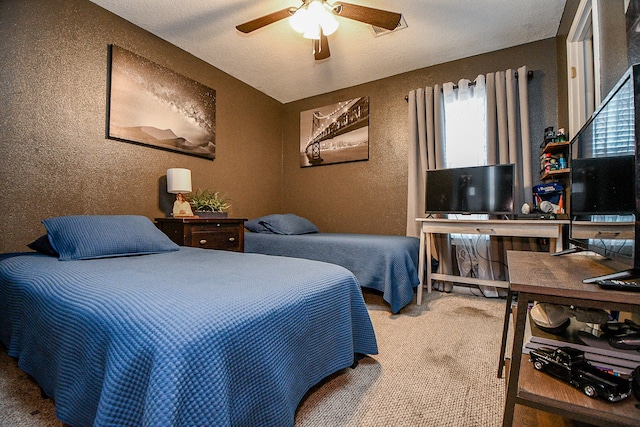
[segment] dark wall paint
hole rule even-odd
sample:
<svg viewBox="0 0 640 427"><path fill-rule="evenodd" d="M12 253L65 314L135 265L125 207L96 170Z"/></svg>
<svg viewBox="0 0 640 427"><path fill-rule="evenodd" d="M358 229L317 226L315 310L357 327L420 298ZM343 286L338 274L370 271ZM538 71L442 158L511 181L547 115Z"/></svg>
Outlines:
<svg viewBox="0 0 640 427"><path fill-rule="evenodd" d="M426 68L358 86L287 104L283 122L284 188L283 209L310 218L323 231L392 234L404 235L406 228L408 113L405 97L410 90L465 78L473 80L477 75L527 65L534 73L534 78L529 83L530 117L530 129L533 153L534 182L538 183L540 144L545 126L557 126L557 70L555 38L542 41ZM368 161L304 168L299 168L299 112L359 96L370 96L370 155Z"/></svg>
<svg viewBox="0 0 640 427"><path fill-rule="evenodd" d="M86 0L24 0L0 2L0 119L0 179L4 186L5 213L0 217L0 251L24 250L24 245L45 232L40 222L45 217L72 214L140 214L150 217L163 216L171 201L162 184L168 167L187 167L193 171L194 188L210 187L231 197L232 215L251 218L273 212L291 212L308 217L324 231L405 234L407 171L407 105L404 98L411 89L465 78L474 79L478 74L528 65L535 75L529 86L533 169L537 170L540 140L545 126L565 126L558 122L558 92L566 91L562 66L558 68L558 57L564 56L554 38L422 69L284 105L185 52ZM105 139L107 45L113 43L217 90L217 159L212 161ZM299 112L356 96L369 96L371 109L369 161L300 169L299 164Z"/></svg>
<svg viewBox="0 0 640 427"><path fill-rule="evenodd" d="M192 170L194 188L211 188L231 197L231 215L252 217L280 210L282 197L281 122L283 108L282 104L172 45L86 0L23 0L19 1L0 1L0 100L0 176L7 208L0 217L0 251L24 250L26 244L45 232L39 221L50 216L74 214L139 214L152 218L165 215L165 207L171 204L172 196L166 193L163 179L168 167L185 167ZM107 47L110 42L215 89L217 93L217 158L213 161L112 140L105 139Z"/></svg>

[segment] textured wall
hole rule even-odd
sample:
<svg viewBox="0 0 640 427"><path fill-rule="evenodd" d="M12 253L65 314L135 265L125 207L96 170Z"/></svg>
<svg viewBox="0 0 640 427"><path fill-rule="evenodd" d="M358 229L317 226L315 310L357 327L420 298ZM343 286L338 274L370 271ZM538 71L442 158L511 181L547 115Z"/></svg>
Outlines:
<svg viewBox="0 0 640 427"><path fill-rule="evenodd" d="M280 103L126 21L85 0L0 0L0 95L4 103L0 109L0 182L5 183L6 212L0 218L0 251L19 250L44 231L39 221L49 216L84 213L136 213L152 218L164 214L172 199L164 192L163 177L168 167L187 167L193 171L194 187L209 187L231 196L233 206L231 214L251 218L272 212L292 212L311 218L323 231L401 234L405 232L407 169L407 105L404 98L411 89L475 76L482 73L527 65L536 73L529 85L533 171L537 182L539 143L545 126L566 126L558 121L558 85L565 81L557 75L559 48L554 38L435 66L287 104ZM105 139L107 45L113 43L217 90L217 160L212 161ZM370 160L308 168L299 168L299 112L358 96L370 97Z"/></svg>
<svg viewBox="0 0 640 427"><path fill-rule="evenodd" d="M557 90L555 38L542 41L422 69L362 85L287 104L283 123L284 189L283 209L310 218L322 231L392 234L405 235L406 220L408 117L406 96L410 90L464 78L473 79L480 74L528 65L535 77L529 83L530 117L534 180L538 183L540 144L544 128L548 126L557 127ZM370 153L368 161L299 168L299 112L345 100L359 96L370 96L370 124L369 135Z"/></svg>
<svg viewBox="0 0 640 427"><path fill-rule="evenodd" d="M0 251L24 250L26 244L44 232L40 221L46 217L70 214L140 214L152 218L163 215L171 204L171 196L166 193L163 179L168 167L185 167L192 170L194 188L212 188L230 196L232 205L231 214L251 217L280 210L281 198L281 130L282 104L162 40L86 0L0 0L0 176L6 208L0 218ZM107 47L110 42L215 89L217 93L217 158L213 161L112 140L105 139L107 63Z"/></svg>

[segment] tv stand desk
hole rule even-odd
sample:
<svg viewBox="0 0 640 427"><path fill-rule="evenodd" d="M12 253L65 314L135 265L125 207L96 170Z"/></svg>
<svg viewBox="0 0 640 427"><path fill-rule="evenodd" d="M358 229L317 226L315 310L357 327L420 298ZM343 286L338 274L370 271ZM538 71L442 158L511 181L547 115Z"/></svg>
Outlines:
<svg viewBox="0 0 640 427"><path fill-rule="evenodd" d="M535 301L557 304L633 312L640 308L640 294L636 292L626 292L600 289L598 285L582 283L583 278L611 273L613 269L609 261L601 257L582 253L555 257L542 253L507 251L511 290L519 293L515 322L512 356L509 371L506 400L503 419L503 427L519 425L517 413L521 406L558 414L563 417L600 426L640 426L640 411L635 406L637 400L633 397L614 403L587 397L581 390L534 369L527 354L522 354L527 313L529 304Z"/></svg>
<svg viewBox="0 0 640 427"><path fill-rule="evenodd" d="M467 220L440 218L416 218L421 224L419 262L418 268L420 283L417 292L417 304L421 305L424 285L426 284L428 294L432 289L432 281L437 280L479 285L485 285L505 288L509 288L509 282L465 277L453 275L436 273L431 272L431 247L434 234L449 234L453 233L515 237L533 237L550 239L550 252L562 251L563 226L569 224L569 220L489 220L471 219ZM430 261L425 264L425 259Z"/></svg>

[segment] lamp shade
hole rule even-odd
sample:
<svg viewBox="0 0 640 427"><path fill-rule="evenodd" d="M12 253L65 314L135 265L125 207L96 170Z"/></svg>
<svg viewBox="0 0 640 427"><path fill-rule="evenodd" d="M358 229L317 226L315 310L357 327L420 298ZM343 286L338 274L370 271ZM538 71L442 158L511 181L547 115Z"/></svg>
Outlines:
<svg viewBox="0 0 640 427"><path fill-rule="evenodd" d="M172 168L167 170L167 192L172 194L185 193L190 193L192 190L191 176L191 172L189 169L179 168Z"/></svg>

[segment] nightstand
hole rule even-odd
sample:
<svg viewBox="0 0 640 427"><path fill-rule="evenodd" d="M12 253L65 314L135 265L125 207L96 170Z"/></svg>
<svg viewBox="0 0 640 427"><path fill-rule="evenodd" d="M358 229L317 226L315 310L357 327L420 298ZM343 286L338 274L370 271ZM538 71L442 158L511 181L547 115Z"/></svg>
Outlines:
<svg viewBox="0 0 640 427"><path fill-rule="evenodd" d="M242 218L155 218L157 227L167 235L172 241L181 246L199 247L209 249L216 249L240 252L244 252L244 222L248 219Z"/></svg>

